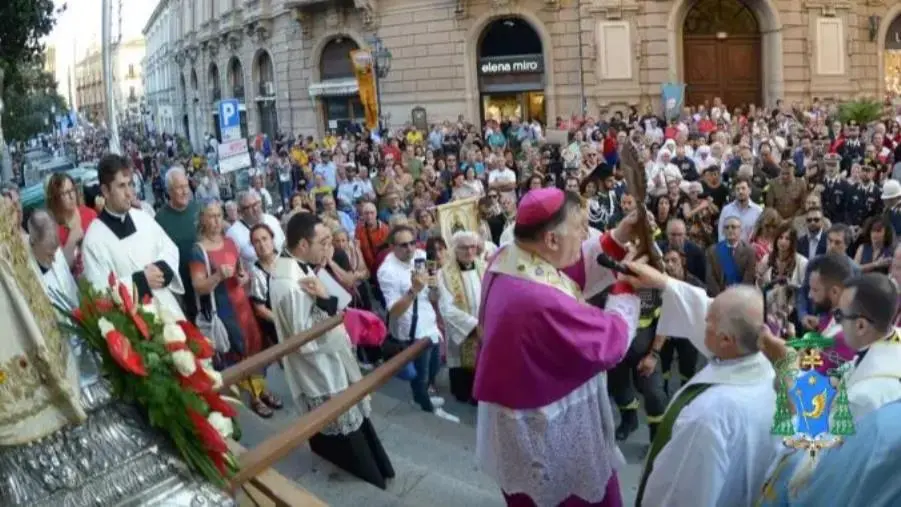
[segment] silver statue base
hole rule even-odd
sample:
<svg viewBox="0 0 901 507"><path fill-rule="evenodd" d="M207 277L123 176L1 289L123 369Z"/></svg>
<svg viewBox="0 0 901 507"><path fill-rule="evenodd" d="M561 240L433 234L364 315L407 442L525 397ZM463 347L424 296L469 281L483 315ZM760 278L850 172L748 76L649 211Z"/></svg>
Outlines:
<svg viewBox="0 0 901 507"><path fill-rule="evenodd" d="M88 417L83 425L66 428L41 440L20 446L0 448L0 507L28 506L67 507L128 507L147 506L186 507L235 506L236 502L229 495L190 471L167 439L149 426L134 407L113 400L106 381L94 381L80 389Z"/></svg>

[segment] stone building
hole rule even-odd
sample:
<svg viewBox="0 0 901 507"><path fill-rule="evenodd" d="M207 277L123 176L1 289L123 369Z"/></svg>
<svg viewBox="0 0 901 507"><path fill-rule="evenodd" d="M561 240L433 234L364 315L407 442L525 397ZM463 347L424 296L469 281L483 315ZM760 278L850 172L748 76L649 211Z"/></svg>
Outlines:
<svg viewBox="0 0 901 507"><path fill-rule="evenodd" d="M175 18L176 14L171 10L167 0L159 2L141 31L146 41L146 50L144 62L144 86L146 103L151 122L159 131L184 135L188 133L182 120L182 115L175 105L180 104L176 91L176 85L181 71L174 62L172 49L177 37Z"/></svg>
<svg viewBox="0 0 901 507"><path fill-rule="evenodd" d="M101 121L105 113L105 91L103 81L103 71L100 47L95 45L87 50L84 57L75 63L75 78L76 102L79 112L91 121Z"/></svg>
<svg viewBox="0 0 901 507"><path fill-rule="evenodd" d="M662 83L686 83L686 103L697 103L719 96L732 105L809 101L814 97L842 99L858 96L884 97L888 75L901 74L901 59L892 48L901 48L901 36L891 26L901 7L887 5L881 0L545 0L166 0L176 22L173 56L179 71L175 79L181 118L194 138L215 131L218 99L240 97L245 133L286 131L317 135L363 117L348 54L351 49L371 46L376 39L391 52L390 71L379 81L381 109L391 126L412 121L413 108L423 108L425 122L515 115L553 121L556 117L630 106L660 105Z"/></svg>

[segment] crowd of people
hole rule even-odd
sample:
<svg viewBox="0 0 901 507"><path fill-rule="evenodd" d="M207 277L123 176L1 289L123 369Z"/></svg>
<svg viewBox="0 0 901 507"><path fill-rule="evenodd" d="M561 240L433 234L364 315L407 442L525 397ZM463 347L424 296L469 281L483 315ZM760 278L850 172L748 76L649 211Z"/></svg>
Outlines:
<svg viewBox="0 0 901 507"><path fill-rule="evenodd" d="M759 315L773 334L787 339L813 330L836 339L822 371L858 357L861 343L847 338L849 313L841 313L846 278L863 273L890 274L901 282L901 251L894 242L901 229L901 116L863 125L838 121L835 103L730 110L717 100L666 119L649 109L558 120L548 127L512 118L477 126L464 120L440 122L423 131L410 124L373 133L357 128L321 138L257 135L247 189L237 191L233 175L219 175L211 153L186 154L177 137L125 138L125 156L85 153L99 159L99 186L81 189L66 173L53 174L47 185L47 208L22 217L38 269L55 296L77 300L75 280L82 278L103 287L111 271L198 325L215 341L217 368L225 368L350 306L375 312L386 320L390 335L383 346L351 346L344 331L326 334L283 362L293 401L306 411L317 407L361 377L361 373L418 340L430 342L409 376L413 404L445 420L460 421L447 410L435 377L444 364L449 370L451 397L474 405L489 398L504 406L528 405L547 386L521 387L519 394L501 393L482 369L486 332L482 293L487 269L528 269L491 258L500 247L546 240L548 215L534 212L530 197L544 207L552 188L577 196L588 236L609 248L616 228L630 229L635 208L646 205L665 274L717 300L719 315L754 313L741 305L747 286L756 286L765 296ZM609 374L607 382L578 389L608 389L621 418L611 433L621 442L638 429L642 404L652 440L685 438L665 416L677 395L710 358L732 359L758 352L757 342L699 347L690 330L696 316L677 326L666 324L667 284L639 269L640 316L623 353L597 358ZM672 456L655 444L650 450L654 471L667 470L668 479L646 472L642 485L643 505L752 505L765 478L766 466L741 469L742 480L714 474L707 481L735 481L683 491ZM365 399L310 441L313 450L379 487L395 473L369 419ZM584 271L564 271L591 306L610 309L619 295L609 273L586 265ZM442 231L435 212L441 205L473 199L476 230ZM254 413L266 419L285 404L267 389L263 371L242 385ZM891 400L851 396L852 407L862 415ZM626 172L635 171L647 180L647 196L627 186ZM728 459L699 454L696 474ZM600 502L614 485L604 480L599 491L576 488ZM578 336L581 321L562 319L558 330ZM557 284L537 263L533 282ZM550 130L567 133L564 145L547 143ZM511 506L523 500L516 489L504 491ZM145 202L144 181L150 182L154 205ZM547 369L547 379L557 375L566 362ZM878 328L882 318L858 312ZM17 190L6 188L3 196L17 202ZM882 372L901 377L901 364ZM627 147L637 152L637 161L623 155ZM486 413L485 420L499 421L499 413ZM559 237L556 254L568 243ZM548 393L544 405L558 398Z"/></svg>

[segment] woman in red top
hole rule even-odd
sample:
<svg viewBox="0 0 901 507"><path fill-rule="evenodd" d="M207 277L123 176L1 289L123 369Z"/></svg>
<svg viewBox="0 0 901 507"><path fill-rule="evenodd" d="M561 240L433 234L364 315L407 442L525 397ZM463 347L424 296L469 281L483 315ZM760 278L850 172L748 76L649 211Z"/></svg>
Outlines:
<svg viewBox="0 0 901 507"><path fill-rule="evenodd" d="M48 210L58 223L58 234L61 247L71 271L76 278L80 276L83 269L80 249L82 240L87 229L93 220L97 217L97 213L92 209L80 203L78 189L72 177L65 173L54 173L47 184L46 197Z"/></svg>

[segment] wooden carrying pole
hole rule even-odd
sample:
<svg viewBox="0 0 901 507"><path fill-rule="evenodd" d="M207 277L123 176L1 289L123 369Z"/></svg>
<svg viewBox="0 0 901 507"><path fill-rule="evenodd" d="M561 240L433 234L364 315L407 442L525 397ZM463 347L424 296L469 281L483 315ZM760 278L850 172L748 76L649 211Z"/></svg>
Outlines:
<svg viewBox="0 0 901 507"><path fill-rule="evenodd" d="M310 412L303 415L293 424L276 435L271 437L239 457L240 469L231 482L231 490L234 494L243 484L257 477L302 444L360 401L367 395L382 386L402 368L425 350L429 344L428 340L420 340L411 345L339 394Z"/></svg>
<svg viewBox="0 0 901 507"><path fill-rule="evenodd" d="M329 319L319 322L306 331L296 334L288 339L263 350L256 354L228 368L222 372L222 386L219 392L226 391L231 386L260 371L270 364L295 351L307 343L314 340L343 322L343 312L329 318Z"/></svg>

